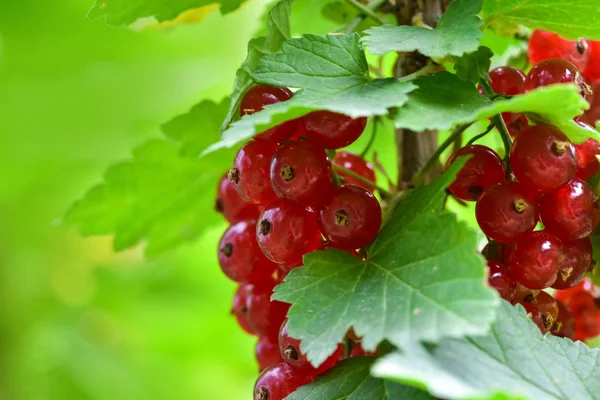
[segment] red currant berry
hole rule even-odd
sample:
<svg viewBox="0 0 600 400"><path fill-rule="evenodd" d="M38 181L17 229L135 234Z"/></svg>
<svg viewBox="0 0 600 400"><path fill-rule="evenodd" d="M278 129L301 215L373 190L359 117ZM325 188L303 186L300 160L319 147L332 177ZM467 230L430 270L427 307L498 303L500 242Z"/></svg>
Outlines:
<svg viewBox="0 0 600 400"><path fill-rule="evenodd" d="M456 179L448 188L453 195L465 201L476 201L486 189L495 184L504 180L505 176L505 171L503 162L497 153L488 147L480 145L469 145L460 149L449 157L446 163L446 170L460 157L465 156L471 156L458 173Z"/></svg>
<svg viewBox="0 0 600 400"><path fill-rule="evenodd" d="M563 83L573 83L579 87L583 87L583 78L575 66L569 62L561 59L554 58L542 61L534 66L527 75L525 86L526 92L540 87Z"/></svg>
<svg viewBox="0 0 600 400"><path fill-rule="evenodd" d="M580 283L573 287L563 290L559 290L555 292L555 299L562 301L570 307L573 312L577 311L577 307L575 307L575 303L581 303L585 305L585 307L594 307L594 296L598 295L595 287L590 278L584 278ZM578 297L582 295L589 297L589 304L586 299L583 301Z"/></svg>
<svg viewBox="0 0 600 400"><path fill-rule="evenodd" d="M600 82L600 41L593 41L588 41L589 45L590 59L587 65L583 70L583 74L590 82L595 83Z"/></svg>
<svg viewBox="0 0 600 400"><path fill-rule="evenodd" d="M322 239L318 226L316 213L303 206L280 200L269 205L260 216L256 229L256 234L260 248L268 258L280 264L294 266L302 265L302 256L321 247Z"/></svg>
<svg viewBox="0 0 600 400"><path fill-rule="evenodd" d="M217 189L217 197L215 203L215 210L220 213L222 213L228 222L234 224L243 220L256 220L260 214L256 205L247 202L242 199L237 192L235 183L228 179L226 174L219 182Z"/></svg>
<svg viewBox="0 0 600 400"><path fill-rule="evenodd" d="M273 190L269 177L271 160L277 149L277 145L271 142L254 140L245 144L238 152L235 158L233 167L228 174L229 179L235 183L238 192L242 199L255 204L267 204L278 198Z"/></svg>
<svg viewBox="0 0 600 400"><path fill-rule="evenodd" d="M520 113L502 113L501 115L510 134L513 138L517 136L529 126L529 122L527 118L524 114Z"/></svg>
<svg viewBox="0 0 600 400"><path fill-rule="evenodd" d="M222 271L232 280L239 283L263 283L272 281L273 274L277 267L276 265L265 257L258 245L255 235L256 225L255 221L242 221L228 228L220 240L218 258Z"/></svg>
<svg viewBox="0 0 600 400"><path fill-rule="evenodd" d="M364 188L354 185L344 185L334 189L324 201L319 212L319 225L325 237L339 248L356 249L364 247L374 240L382 225L382 209L374 195Z"/></svg>
<svg viewBox="0 0 600 400"><path fill-rule="evenodd" d="M517 241L509 265L510 271L515 280L530 289L543 289L549 287L556 281L559 270L565 259L564 248L562 241L555 236L545 231L536 231L522 235Z"/></svg>
<svg viewBox="0 0 600 400"><path fill-rule="evenodd" d="M300 387L313 381L315 376L307 374L294 368L290 365L283 362L272 366L263 371L256 382L254 389L254 400L284 400L290 394L294 392Z"/></svg>
<svg viewBox="0 0 600 400"><path fill-rule="evenodd" d="M268 335L262 337L258 342L255 348L255 354L257 362L261 371L273 365L283 362L279 349L278 338L276 335Z"/></svg>
<svg viewBox="0 0 600 400"><path fill-rule="evenodd" d="M555 189L567 183L575 174L577 163L574 146L562 132L552 126L539 124L526 129L514 140L510 155L510 164L514 174L520 183L540 192Z"/></svg>
<svg viewBox="0 0 600 400"><path fill-rule="evenodd" d="M288 100L293 96L293 92L286 88L279 88L266 85L256 85L247 92L244 96L241 103L240 112L241 116L253 114L262 110L264 106ZM296 131L298 123L297 120L291 120L283 123L259 134L254 137L257 139L265 140L277 143L282 142L292 136Z"/></svg>
<svg viewBox="0 0 600 400"><path fill-rule="evenodd" d="M551 330L552 334L558 337L570 338L571 340L575 340L575 317L567 305L561 301L557 300L557 303L559 311L557 320Z"/></svg>
<svg viewBox="0 0 600 400"><path fill-rule="evenodd" d="M524 303L526 298L528 298L532 296L535 297L541 291L539 290L532 290L522 285L518 282L517 281L515 300L514 298L513 304L520 303Z"/></svg>
<svg viewBox="0 0 600 400"><path fill-rule="evenodd" d="M587 309L580 313L575 313L576 325L575 339L582 341L600 336L600 309L595 308L593 309Z"/></svg>
<svg viewBox="0 0 600 400"><path fill-rule="evenodd" d="M582 39L575 41L567 40L555 33L539 30L535 30L530 38L528 52L530 62L533 66L546 59L559 58L568 61L580 69L585 68L591 55L588 40Z"/></svg>
<svg viewBox="0 0 600 400"><path fill-rule="evenodd" d="M253 288L252 292L248 294L247 301L247 317L250 325L254 333L261 337L271 335L277 335L289 309L290 305L285 303L270 299L273 292L271 287L263 286Z"/></svg>
<svg viewBox="0 0 600 400"><path fill-rule="evenodd" d="M542 316L543 324L546 330L550 330L556 321L558 317L559 310L557 301L550 295L547 292L541 291L534 296L528 296L524 298L524 303L531 303L541 312Z"/></svg>
<svg viewBox="0 0 600 400"><path fill-rule="evenodd" d="M580 122L584 123L592 127L596 127L598 122L600 119L600 84L595 84L591 86L591 92L592 94L585 98L590 104L590 108L584 112L585 113L576 119Z"/></svg>
<svg viewBox="0 0 600 400"><path fill-rule="evenodd" d="M320 366L316 368L312 366L305 355L300 350L300 341L288 335L288 321L286 320L282 326L279 335L279 350L283 360L297 369L305 371L313 375L319 375L334 367L339 362L341 351L341 346L338 346L332 355L323 362Z"/></svg>
<svg viewBox="0 0 600 400"><path fill-rule="evenodd" d="M247 315L248 311L247 304L247 298L249 294L253 290L253 286L249 284L245 284L238 287L233 300L232 313L236 318L241 328L246 332L250 334L255 334L251 327Z"/></svg>
<svg viewBox="0 0 600 400"><path fill-rule="evenodd" d="M330 159L322 148L307 140L285 143L273 156L270 169L270 177L272 185L277 195L282 199L307 204L315 204L333 188L333 173Z"/></svg>
<svg viewBox="0 0 600 400"><path fill-rule="evenodd" d="M587 180L591 178L600 171L600 163L597 157L600 156L600 142L594 139L589 138L584 142L580 144L574 144L577 156L577 164L576 177L577 177L583 180Z"/></svg>
<svg viewBox="0 0 600 400"><path fill-rule="evenodd" d="M476 206L476 217L479 225L484 234L495 241L503 243L511 243L520 235L533 230L538 221L538 213L536 204L535 195L528 190L522 185L518 183L510 181L505 181L496 184L487 189L479 199Z"/></svg>
<svg viewBox="0 0 600 400"><path fill-rule="evenodd" d="M555 190L545 193L542 197L540 203L540 217L546 229L564 240L571 241L577 240L589 236L596 228L600 220L600 211L597 205L597 199L593 190L586 182L574 177L568 184Z"/></svg>
<svg viewBox="0 0 600 400"><path fill-rule="evenodd" d="M524 73L518 69L508 66L504 66L493 69L489 74L490 80L490 84L495 93L512 96L516 95L523 94L526 88L524 88L526 77Z"/></svg>
<svg viewBox="0 0 600 400"><path fill-rule="evenodd" d="M308 138L320 146L327 149L337 149L345 147L357 140L363 132L366 126L367 118L358 118L354 119L345 115L327 111L318 111L309 114L303 118L305 133Z"/></svg>
<svg viewBox="0 0 600 400"><path fill-rule="evenodd" d="M505 265L492 261L488 261L488 284L497 291L504 300L511 302L514 300L516 293L516 282Z"/></svg>
<svg viewBox="0 0 600 400"><path fill-rule="evenodd" d="M552 287L561 290L570 288L575 286L581 282L585 276L585 274L591 270L593 261L592 259L593 253L592 244L590 238L586 238L571 242L564 242L565 256L565 261L560 269L557 280Z"/></svg>
<svg viewBox="0 0 600 400"><path fill-rule="evenodd" d="M337 153L333 161L333 163L353 172L354 173L369 181L376 183L376 175L373 166L360 156L350 152L343 151ZM342 172L338 172L338 175L343 178L345 184L351 184L361 186L372 192L376 189L357 179Z"/></svg>
<svg viewBox="0 0 600 400"><path fill-rule="evenodd" d="M528 303L522 303L523 308L524 307L527 314L538 327L542 333L542 334L546 334L552 327L547 327L543 315L534 304Z"/></svg>

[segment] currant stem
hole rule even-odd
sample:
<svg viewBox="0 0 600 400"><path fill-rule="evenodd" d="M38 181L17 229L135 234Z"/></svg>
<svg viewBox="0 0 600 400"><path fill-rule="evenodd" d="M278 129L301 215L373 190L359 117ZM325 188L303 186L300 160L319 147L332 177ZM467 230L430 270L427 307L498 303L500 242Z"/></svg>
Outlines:
<svg viewBox="0 0 600 400"><path fill-rule="evenodd" d="M333 164L333 168L337 171L349 176L367 185L376 189L380 192L382 196L387 197L392 197L391 193L385 189L379 186L375 183L357 174L350 170L338 165Z"/></svg>
<svg viewBox="0 0 600 400"><path fill-rule="evenodd" d="M375 117L373 121L373 125L372 129L371 136L365 148L361 153L360 156L364 159L366 155L372 146L374 142L377 133L378 125L380 121L379 117Z"/></svg>
<svg viewBox="0 0 600 400"><path fill-rule="evenodd" d="M495 126L495 124L494 123L490 123L484 132L475 136L469 140L466 144L467 146L472 144L476 141L480 139L492 131Z"/></svg>
<svg viewBox="0 0 600 400"><path fill-rule="evenodd" d="M376 9L386 2L381 0L376 0L372 1L369 5L365 5L361 3L357 0L346 0L346 2L356 8L360 13L365 15L382 24L388 23L380 16L374 11Z"/></svg>

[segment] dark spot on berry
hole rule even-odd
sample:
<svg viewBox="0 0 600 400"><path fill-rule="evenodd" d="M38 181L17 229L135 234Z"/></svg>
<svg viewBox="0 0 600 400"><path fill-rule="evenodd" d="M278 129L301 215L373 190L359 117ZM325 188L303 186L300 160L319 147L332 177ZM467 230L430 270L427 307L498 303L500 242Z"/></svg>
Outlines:
<svg viewBox="0 0 600 400"><path fill-rule="evenodd" d="M268 400L269 398L269 394L268 389L264 387L259 387L255 394L254 400Z"/></svg>
<svg viewBox="0 0 600 400"><path fill-rule="evenodd" d="M481 186L473 186L472 188L471 186L468 190L469 195L475 200L479 199L479 198L483 192L483 190Z"/></svg>
<svg viewBox="0 0 600 400"><path fill-rule="evenodd" d="M533 293L530 293L524 297L523 301L528 303L535 304L537 303L536 299Z"/></svg>
<svg viewBox="0 0 600 400"><path fill-rule="evenodd" d="M346 211L344 210L338 210L335 214L335 221L336 225L341 226L346 225L349 221L349 217Z"/></svg>
<svg viewBox="0 0 600 400"><path fill-rule="evenodd" d="M565 141L554 141L551 146L551 150L554 155L559 156L563 155L570 145L570 143Z"/></svg>
<svg viewBox="0 0 600 400"><path fill-rule="evenodd" d="M239 180L239 170L236 168L231 168L228 173L228 179L232 181L236 184L238 184Z"/></svg>
<svg viewBox="0 0 600 400"><path fill-rule="evenodd" d="M246 305L245 305L241 307L240 311L243 313L247 313L248 311L248 309Z"/></svg>
<svg viewBox="0 0 600 400"><path fill-rule="evenodd" d="M222 199L216 199L214 207L215 211L216 211L219 213L223 213L224 210L223 203Z"/></svg>
<svg viewBox="0 0 600 400"><path fill-rule="evenodd" d="M521 199L515 199L513 203L513 208L517 213L522 214L529 208L529 206L525 200Z"/></svg>
<svg viewBox="0 0 600 400"><path fill-rule="evenodd" d="M581 38L582 39L577 40L576 45L576 50L579 54L583 55L587 49L587 42L585 39Z"/></svg>
<svg viewBox="0 0 600 400"><path fill-rule="evenodd" d="M283 353L285 360L290 360L297 361L299 357L299 356L298 352L294 346L288 345L290 346L287 346Z"/></svg>
<svg viewBox="0 0 600 400"><path fill-rule="evenodd" d="M596 306L600 308L600 297L596 297L594 301L595 301Z"/></svg>
<svg viewBox="0 0 600 400"><path fill-rule="evenodd" d="M542 323L545 329L549 330L554 324L554 319L550 313L548 313L544 315L542 313Z"/></svg>
<svg viewBox="0 0 600 400"><path fill-rule="evenodd" d="M271 223L267 220L266 219L262 219L259 224L260 232L262 235L266 235L270 233L271 229Z"/></svg>
<svg viewBox="0 0 600 400"><path fill-rule="evenodd" d="M233 253L233 245L230 243L226 243L220 248L220 252L224 254L225 256L229 258Z"/></svg>
<svg viewBox="0 0 600 400"><path fill-rule="evenodd" d="M282 168L281 172L281 176L285 182L289 182L293 180L295 175L294 174L294 169L292 166L286 165Z"/></svg>

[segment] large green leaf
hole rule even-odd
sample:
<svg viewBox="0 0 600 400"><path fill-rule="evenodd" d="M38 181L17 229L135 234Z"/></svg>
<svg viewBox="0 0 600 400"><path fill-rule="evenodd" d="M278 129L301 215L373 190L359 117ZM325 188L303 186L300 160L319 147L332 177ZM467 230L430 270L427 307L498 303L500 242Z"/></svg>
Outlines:
<svg viewBox="0 0 600 400"><path fill-rule="evenodd" d="M484 259L476 253L477 243L476 234L464 224L457 222L455 215L441 210L445 190L462 164L457 164L430 185L419 187L401 203L369 249L367 259L363 261L345 252L333 249L311 253L304 257L305 266L293 270L275 290L274 298L292 304L288 317L290 335L302 340L301 348L313 364L319 364L329 356L351 327L363 338L363 346L372 351L383 339L396 340L403 338L436 341L443 337L485 333L493 319L499 301L496 294L484 284Z"/></svg>
<svg viewBox="0 0 600 400"><path fill-rule="evenodd" d="M477 50L482 33L480 29L482 22L477 15L481 9L482 0L454 0L441 18L438 25L434 30L421 27L386 25L372 28L366 31L364 42L369 51L374 54L383 54L393 51L409 52L417 50L422 54L434 58L442 58L448 55L457 56Z"/></svg>
<svg viewBox="0 0 600 400"><path fill-rule="evenodd" d="M226 130L221 141L211 146L205 153L224 147L230 147L284 121L296 118L315 110L323 109L346 114L353 117L381 115L387 114L390 108L403 106L408 98L406 94L415 89L414 84L393 78L383 79L370 79L368 72L368 66L364 52L360 44L359 34L349 35L307 35L284 42L282 52L264 57L252 75L255 81L271 85L293 87L303 89L290 100L265 107L261 112L246 116Z"/></svg>
<svg viewBox="0 0 600 400"><path fill-rule="evenodd" d="M489 71L491 63L491 59L494 54L489 48L481 46L477 51L463 55L455 60L456 75L463 80L472 82L473 83L478 83L480 79L488 79L489 77L488 71Z"/></svg>
<svg viewBox="0 0 600 400"><path fill-rule="evenodd" d="M377 376L427 388L435 396L450 399L498 399L502 398L540 400L569 400L580 399L593 400L600 399L600 349L591 350L585 344L549 335L542 336L539 330L526 315L522 307L515 308L503 300L496 322L492 326L491 333L485 336L460 339L446 339L430 351L413 342L403 342L402 353L390 354L375 365L372 372Z"/></svg>
<svg viewBox="0 0 600 400"><path fill-rule="evenodd" d="M330 400L334 399L343 400L433 400L432 396L427 393L415 388L399 384L395 382L374 378L370 375L369 370L375 358L361 357L346 360L342 362L331 371L313 383L303 386L285 399L288 400Z"/></svg>
<svg viewBox="0 0 600 400"><path fill-rule="evenodd" d="M143 17L154 17L159 21L163 21L173 19L183 12L187 10L203 7L215 3L219 4L222 13L230 12L236 9L242 4L244 0L97 0L89 12L88 17L92 18L105 17L108 24L113 25L119 25L130 24Z"/></svg>
<svg viewBox="0 0 600 400"><path fill-rule="evenodd" d="M554 125L560 129L574 141L581 142L590 137L600 139L598 132L585 129L574 122L573 118L589 107L588 103L579 95L578 88L573 85L556 85L540 88L519 96L492 102L480 94L472 83L461 80L455 75L448 72L441 72L431 76L419 77L414 82L419 88L409 95L409 100L396 116L396 126L417 131L428 129L449 129L456 125L490 117L503 112L526 112L530 118Z"/></svg>
<svg viewBox="0 0 600 400"><path fill-rule="evenodd" d="M533 29L537 28L559 33L564 36L571 38L585 37L600 40L600 8L597 0L485 0L482 11L486 24L496 25L500 27L522 25Z"/></svg>
<svg viewBox="0 0 600 400"><path fill-rule="evenodd" d="M265 36L253 39L248 43L248 54L246 59L236 73L236 77L232 93L230 106L221 128L223 132L233 121L238 119L240 106L243 96L254 84L251 74L259 64L261 57L278 52L281 48L282 44L291 37L290 24L291 0L280 0L270 11L267 20L267 32Z"/></svg>

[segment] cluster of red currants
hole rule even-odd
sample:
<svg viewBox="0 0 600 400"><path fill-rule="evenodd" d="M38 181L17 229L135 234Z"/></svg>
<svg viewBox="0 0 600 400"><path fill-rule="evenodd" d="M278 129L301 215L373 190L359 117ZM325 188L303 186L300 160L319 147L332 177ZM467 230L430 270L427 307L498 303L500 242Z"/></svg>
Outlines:
<svg viewBox="0 0 600 400"><path fill-rule="evenodd" d="M241 327L247 332L257 336L256 357L262 373L256 384L254 400L280 400L334 366L343 357L367 355L356 337L342 345L318 368L312 366L300 349L300 341L288 335L286 316L289 305L270 299L274 288L293 269L302 265L304 255L315 250L331 247L346 251L360 258L359 251L376 238L382 223L382 208L373 193L375 178L374 168L360 156L347 152L337 152L332 162L329 155L355 141L364 132L366 118L354 119L341 114L319 110L297 120L285 122L258 135L238 151L231 169L218 185L216 208L231 224L220 240L218 257L223 273L240 285L234 297L233 311ZM294 95L289 89L258 85L248 91L241 103L241 116L259 111L265 106L290 99Z"/></svg>

